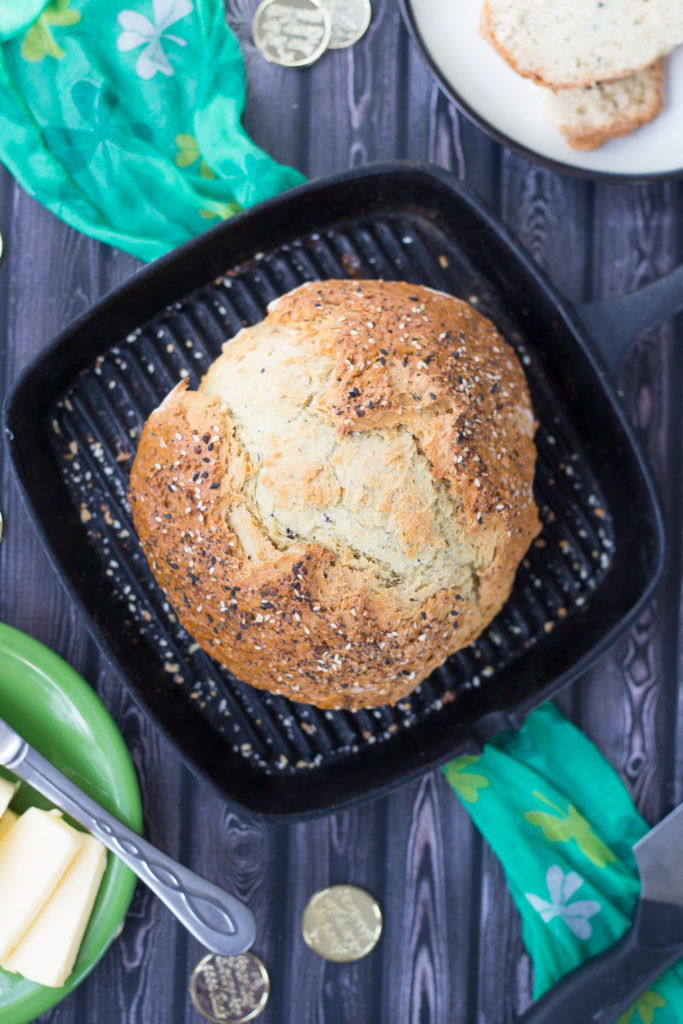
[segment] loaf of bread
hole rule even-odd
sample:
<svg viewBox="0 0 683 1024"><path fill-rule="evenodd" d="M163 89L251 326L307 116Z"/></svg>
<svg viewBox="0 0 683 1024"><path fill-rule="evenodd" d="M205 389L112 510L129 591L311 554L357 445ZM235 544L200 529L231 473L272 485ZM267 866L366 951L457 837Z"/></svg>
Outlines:
<svg viewBox="0 0 683 1024"><path fill-rule="evenodd" d="M658 61L647 69L616 80L602 82L587 87L557 90L536 87L545 115L565 137L568 145L577 150L590 150L598 147L610 139L625 136L652 120L662 111L664 103L662 62Z"/></svg>
<svg viewBox="0 0 683 1024"><path fill-rule="evenodd" d="M508 597L518 565L540 525L532 492L535 457L533 413L524 375L516 355L491 323L470 305L446 294L407 283L335 280L305 284L272 303L265 321L240 331L211 366L196 392L181 382L146 422L131 474L130 498L136 529L153 572L188 633L243 682L322 707L354 709L398 702L454 651L470 643L494 617Z"/></svg>
<svg viewBox="0 0 683 1024"><path fill-rule="evenodd" d="M480 26L481 32L517 72L541 85L556 89L587 86L602 81L624 77L649 66L683 42L683 0L533 0L487 0L483 7Z"/></svg>

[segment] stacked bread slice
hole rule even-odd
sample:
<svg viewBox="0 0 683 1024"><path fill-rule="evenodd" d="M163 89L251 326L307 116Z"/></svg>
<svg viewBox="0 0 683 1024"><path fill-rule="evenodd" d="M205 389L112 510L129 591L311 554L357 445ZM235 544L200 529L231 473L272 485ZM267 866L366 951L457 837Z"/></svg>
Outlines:
<svg viewBox="0 0 683 1024"><path fill-rule="evenodd" d="M591 149L614 137L625 135L656 117L663 107L663 57L683 41L683 0L486 0L481 17L480 32L518 73L538 84L547 116L557 126L573 149Z"/></svg>
<svg viewBox="0 0 683 1024"><path fill-rule="evenodd" d="M659 60L649 67L620 79L601 81L589 86L553 90L545 87L536 87L545 114L564 136L570 147L579 150L595 149L610 139L628 135L637 128L653 120L664 107L663 78L663 61Z"/></svg>

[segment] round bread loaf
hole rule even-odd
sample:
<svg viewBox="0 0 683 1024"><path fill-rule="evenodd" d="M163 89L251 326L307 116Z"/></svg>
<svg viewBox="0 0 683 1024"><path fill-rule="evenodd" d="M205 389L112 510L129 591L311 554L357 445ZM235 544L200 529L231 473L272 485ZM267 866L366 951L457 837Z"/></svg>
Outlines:
<svg viewBox="0 0 683 1024"><path fill-rule="evenodd" d="M321 707L354 709L398 702L454 651L470 643L494 617L508 597L518 564L540 527L532 490L535 456L532 406L519 360L491 323L467 303L433 290L406 283L336 280L306 284L271 303L266 320L239 332L212 365L195 393L181 382L146 422L131 474L130 497L136 530L155 576L187 631L206 651L244 682Z"/></svg>

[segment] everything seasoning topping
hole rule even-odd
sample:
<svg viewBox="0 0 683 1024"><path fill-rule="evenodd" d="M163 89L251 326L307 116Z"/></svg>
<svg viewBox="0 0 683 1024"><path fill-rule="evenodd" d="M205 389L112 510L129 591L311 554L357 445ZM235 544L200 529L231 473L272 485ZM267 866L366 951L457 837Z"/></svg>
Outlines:
<svg viewBox="0 0 683 1024"><path fill-rule="evenodd" d="M137 529L144 543L157 535L162 511L164 543L155 547L154 570L190 634L243 680L265 680L270 689L308 700L314 687L318 702L353 707L369 701L378 705L410 691L417 681L481 628L479 612L446 585L405 618L395 584L378 588L376 571L364 557L350 556L353 569L323 543L298 538L297 530L282 526L284 544L271 542L244 482L270 471L267 465L258 469L237 444L236 434L216 400L181 384L148 423L131 480ZM274 303L270 316L275 329L285 330L305 321L315 350L334 360L334 370L314 402L342 437L361 431L404 430L440 487L457 488L472 536L493 522L501 532L499 548L529 543L529 490L533 468L532 423L522 371L491 324L465 304L427 290L389 291L380 282L330 282L323 303L314 297L321 287L308 285ZM149 479L170 481L175 490L155 486L153 501L145 495ZM518 516L528 516L519 542L513 539ZM411 542L418 558L421 542Z"/></svg>

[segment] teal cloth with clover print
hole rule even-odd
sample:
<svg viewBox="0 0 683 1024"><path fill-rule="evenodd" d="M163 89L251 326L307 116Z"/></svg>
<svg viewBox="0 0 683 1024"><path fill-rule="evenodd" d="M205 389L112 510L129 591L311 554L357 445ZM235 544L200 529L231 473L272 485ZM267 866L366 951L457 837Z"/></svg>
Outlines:
<svg viewBox="0 0 683 1024"><path fill-rule="evenodd" d="M234 213L304 181L299 172L277 163L253 143L240 123L245 101L245 69L238 42L226 23L223 0L0 0L0 159L28 192L71 226L149 261Z"/></svg>
<svg viewBox="0 0 683 1024"><path fill-rule="evenodd" d="M462 756L444 767L445 777L502 863L506 879L522 919L522 937L534 966L534 994L536 998L577 965L613 945L631 924L641 885L631 846L649 830L618 776L589 739L575 727L552 705L548 703L530 714L519 731L503 733L484 746L481 756ZM683 1020L683 960L672 967L619 1018L618 1024L681 1024Z"/></svg>

